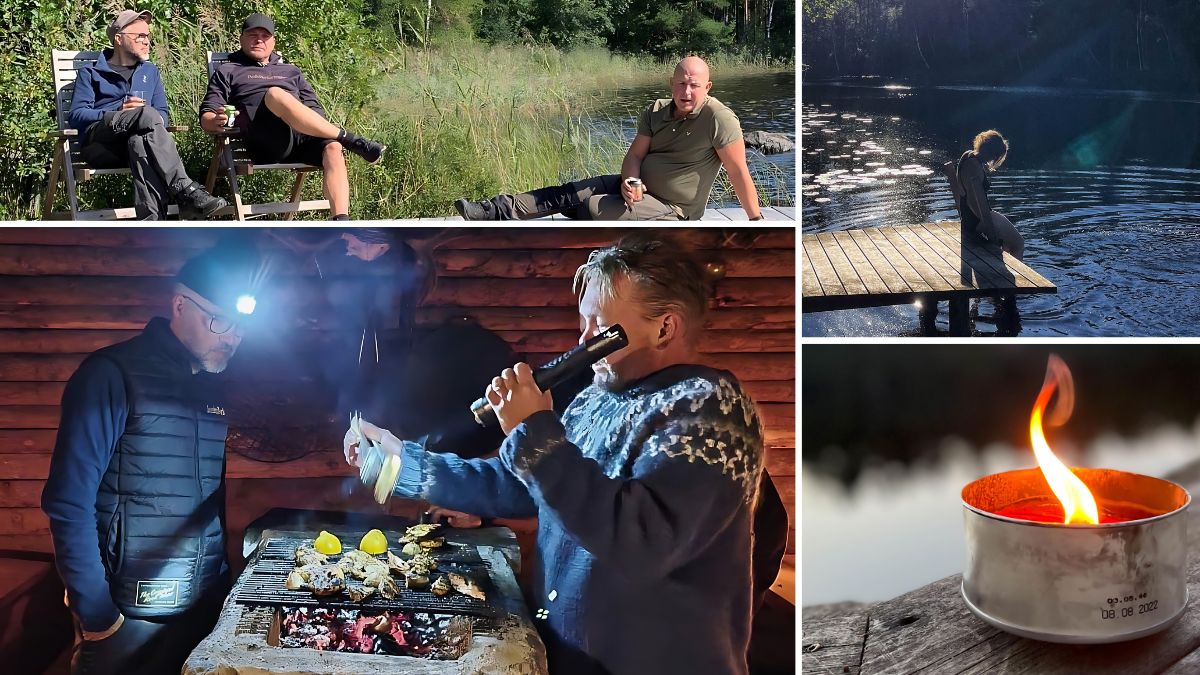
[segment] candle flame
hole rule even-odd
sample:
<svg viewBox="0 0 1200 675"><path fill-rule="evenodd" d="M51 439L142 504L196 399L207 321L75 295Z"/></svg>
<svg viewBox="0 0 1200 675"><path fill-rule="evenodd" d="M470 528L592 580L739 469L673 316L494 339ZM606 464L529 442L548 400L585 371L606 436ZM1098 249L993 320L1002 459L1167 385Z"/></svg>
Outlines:
<svg viewBox="0 0 1200 675"><path fill-rule="evenodd" d="M1099 517L1096 501L1088 488L1053 452L1047 442L1043 430L1043 417L1053 395L1058 391L1055 406L1045 420L1050 426L1059 426L1066 422L1073 410L1074 398L1073 380L1069 370L1062 358L1052 354L1049 358L1045 380L1034 407L1030 423L1031 442L1040 468L1051 489L1063 506L1065 524L1076 523L1099 524Z"/></svg>

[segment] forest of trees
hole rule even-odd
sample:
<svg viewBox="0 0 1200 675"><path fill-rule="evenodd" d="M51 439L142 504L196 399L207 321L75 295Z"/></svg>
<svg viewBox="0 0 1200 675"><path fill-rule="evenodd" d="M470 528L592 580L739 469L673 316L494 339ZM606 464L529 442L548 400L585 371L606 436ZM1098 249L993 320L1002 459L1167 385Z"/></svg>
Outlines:
<svg viewBox="0 0 1200 675"><path fill-rule="evenodd" d="M795 0L663 0L651 3L638 3L628 0L362 0L362 12L368 22L408 43L466 35L493 43L547 43L563 49L587 45L600 45L618 53L647 54L667 58L687 52L709 55L725 53L790 62L795 58Z"/></svg>
<svg viewBox="0 0 1200 675"><path fill-rule="evenodd" d="M1100 87L1197 91L1200 85L1200 3L1195 0L803 0L802 22L803 78L810 79L867 76L886 76L933 84L961 83Z"/></svg>

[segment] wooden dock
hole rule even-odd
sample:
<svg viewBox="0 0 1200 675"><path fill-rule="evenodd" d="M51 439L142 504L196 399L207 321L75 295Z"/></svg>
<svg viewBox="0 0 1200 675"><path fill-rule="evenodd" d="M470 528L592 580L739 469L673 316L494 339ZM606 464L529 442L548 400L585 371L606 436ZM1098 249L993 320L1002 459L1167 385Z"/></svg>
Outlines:
<svg viewBox="0 0 1200 675"><path fill-rule="evenodd" d="M1030 267L994 246L978 242L962 243L957 220L898 227L882 227L803 235L802 312L812 312L950 300L952 329L964 325L969 298L1005 294L1057 293L1056 286Z"/></svg>
<svg viewBox="0 0 1200 675"><path fill-rule="evenodd" d="M804 608L802 616L802 668L805 673L843 673L861 675L1012 673L1114 675L1182 675L1200 672L1200 540L1200 510L1192 508L1189 514L1188 593L1190 601L1179 620L1165 631L1146 638L1108 645L1060 645L1017 637L994 628L968 611L960 593L962 575L954 575L885 602L869 605L845 604ZM1200 488L1200 464L1194 464L1168 477L1194 493Z"/></svg>
<svg viewBox="0 0 1200 675"><path fill-rule="evenodd" d="M743 209L739 208L707 208L701 221L748 221L748 217ZM762 207L761 211L765 221L796 221L796 207ZM554 215L537 220L554 220L573 221L583 223L589 221L577 221L562 215ZM448 217L422 218L417 220L459 221L464 220L459 216Z"/></svg>

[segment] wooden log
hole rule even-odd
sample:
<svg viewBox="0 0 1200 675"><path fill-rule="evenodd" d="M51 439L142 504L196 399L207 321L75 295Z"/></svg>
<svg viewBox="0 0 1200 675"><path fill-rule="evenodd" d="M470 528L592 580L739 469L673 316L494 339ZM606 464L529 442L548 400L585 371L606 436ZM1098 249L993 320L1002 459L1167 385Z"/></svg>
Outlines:
<svg viewBox="0 0 1200 675"><path fill-rule="evenodd" d="M61 306L0 305L0 329L92 329L115 330L141 330L151 318L163 312L153 307L93 306L74 305Z"/></svg>
<svg viewBox="0 0 1200 675"><path fill-rule="evenodd" d="M66 305L151 306L166 309L173 282L167 277L115 277L43 276L39 277L10 277L0 287L0 305ZM493 279L452 279L441 279L425 303L431 306L485 307L502 306L533 307L576 307L577 300L568 283L558 279L512 279L499 282ZM795 286L792 278L743 279L725 279L718 283L712 301L714 307L795 307ZM280 308L310 306L314 297L322 297L323 291L316 279L291 278L268 293Z"/></svg>
<svg viewBox="0 0 1200 675"><path fill-rule="evenodd" d="M101 248L90 246L0 245L0 275L29 276L171 277L175 275L195 250L180 248ZM440 278L464 277L502 279L552 278L570 280L579 266L587 261L588 249L561 249L557 250L437 250L432 257ZM698 253L702 260L723 263L726 278L757 277L795 277L795 255L792 249L770 249L766 250L717 250ZM318 276L311 259L289 254L282 254L273 257L272 274L279 276ZM336 276L338 271L322 261L324 277ZM366 267L368 273L387 274L387 267Z"/></svg>
<svg viewBox="0 0 1200 675"><path fill-rule="evenodd" d="M75 330L23 329L0 329L0 353L88 353L113 344L127 340L140 334L141 330Z"/></svg>
<svg viewBox="0 0 1200 675"><path fill-rule="evenodd" d="M89 353L106 346L140 335L140 330L65 330L43 329L0 329L0 353ZM793 331L714 331L705 331L701 338L699 349L702 353L725 352L795 352L795 336ZM561 352L574 347L579 339L578 330L558 331L518 331L497 331L518 353ZM297 330L293 334L299 339L317 344L331 343L336 337L330 331L312 330Z"/></svg>
<svg viewBox="0 0 1200 675"><path fill-rule="evenodd" d="M0 406L27 405L56 405L60 403L65 383L61 382L8 382L0 381Z"/></svg>
<svg viewBox="0 0 1200 675"><path fill-rule="evenodd" d="M0 508L40 508L41 493L45 482L44 480L0 480Z"/></svg>
<svg viewBox="0 0 1200 675"><path fill-rule="evenodd" d="M226 228L125 228L111 227L39 228L28 227L0 229L0 244L109 247L114 248L166 248L177 247L198 250L210 247L222 236L233 233L246 234L245 230ZM595 248L609 245L634 228L548 227L505 228L389 228L399 233L401 238L428 237L432 231L453 231L457 236L444 244L442 248L469 250ZM795 247L795 227L737 228L677 228L676 236L686 236L693 246L704 249L721 248L744 248L791 249ZM268 246L275 247L268 239Z"/></svg>
<svg viewBox="0 0 1200 675"><path fill-rule="evenodd" d="M22 453L36 454L41 453L50 453L54 446L56 435L56 430L33 429L0 429L0 454L12 455Z"/></svg>
<svg viewBox="0 0 1200 675"><path fill-rule="evenodd" d="M789 477L795 477L795 449L788 447L769 447L766 452L766 458L765 467L769 474L774 478Z"/></svg>
<svg viewBox="0 0 1200 675"><path fill-rule="evenodd" d="M96 306L76 305L44 306L0 304L0 328L141 330L152 317L163 314L165 308L146 306ZM428 306L418 309L417 322L419 326L437 326L469 316L490 330L578 330L579 318L576 309L564 307L523 308L507 306L492 307L464 307ZM747 307L715 309L709 313L706 326L714 330L795 330L795 306L765 308ZM344 321L327 313L313 318L317 327L343 327Z"/></svg>
<svg viewBox="0 0 1200 675"><path fill-rule="evenodd" d="M0 428L25 429L56 429L59 425L59 405L11 405L9 406L0 406Z"/></svg>
<svg viewBox="0 0 1200 675"><path fill-rule="evenodd" d="M703 353L726 352L746 352L750 353L771 352L795 352L795 334L791 331L706 331L700 338L699 350ZM544 353L563 352L578 344L579 331L500 331L500 336L509 342L518 353ZM0 346L4 339L0 334Z"/></svg>
<svg viewBox="0 0 1200 675"><path fill-rule="evenodd" d="M0 380L14 382L49 381L67 381L87 354L0 354ZM770 353L754 354L722 353L706 355L703 361L710 366L731 371L743 382L764 380L777 381L793 378L795 374L795 355L790 353ZM247 349L242 352L242 361L236 354L230 368L230 374L278 381L295 379L295 375L288 373L272 372L273 364L265 364L246 359L245 354L256 354L255 350ZM530 354L527 361L538 367L558 354Z"/></svg>
<svg viewBox="0 0 1200 675"><path fill-rule="evenodd" d="M776 381L749 381L743 382L743 386L746 391L756 403L782 402L794 403L796 384L794 380L780 380Z"/></svg>
<svg viewBox="0 0 1200 675"><path fill-rule="evenodd" d="M86 355L82 354L0 354L0 377L7 381L66 381L76 369Z"/></svg>
<svg viewBox="0 0 1200 675"><path fill-rule="evenodd" d="M49 536L49 519L40 508L0 508L0 536L17 535L34 535Z"/></svg>

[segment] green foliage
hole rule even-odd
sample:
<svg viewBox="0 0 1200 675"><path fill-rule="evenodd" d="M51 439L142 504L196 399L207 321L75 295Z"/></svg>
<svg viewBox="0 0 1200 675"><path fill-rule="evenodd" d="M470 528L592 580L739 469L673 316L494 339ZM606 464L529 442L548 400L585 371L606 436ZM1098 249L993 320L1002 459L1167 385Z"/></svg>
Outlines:
<svg viewBox="0 0 1200 675"><path fill-rule="evenodd" d="M1192 0L1006 0L1002 2L946 2L942 0L803 0L805 29L804 42L805 72L814 77L881 75L932 83L963 82L1001 84L1188 90L1200 90L1200 42L1193 37L1200 26L1200 4Z"/></svg>
<svg viewBox="0 0 1200 675"><path fill-rule="evenodd" d="M303 70L333 122L387 143L389 150L382 165L372 167L349 157L353 218L390 218L452 214L452 202L459 197L481 198L618 170L625 148L620 131L580 123L604 90L663 80L661 58L683 53L713 53L710 63L726 77L759 58L751 48L734 44L732 16L742 0L674 1L635 12L630 0L434 0L431 15L426 0L137 0L127 4L154 12L152 60L160 67L173 123L191 127L175 137L190 176L203 179L208 169L214 143L198 126L197 112L208 83L204 52L237 50L240 24L246 14L256 10L272 15L278 24L277 50ZM114 6L110 0L3 0L0 4L0 159L7 170L0 174L0 218L37 218L53 148L44 135L55 127L50 49L98 49L109 44L104 32ZM80 186L81 207L88 209L130 205L132 199L127 175L93 179ZM240 181L248 201L275 200L286 194L293 176L284 172L258 172ZM304 199L321 198L320 179L307 182ZM655 47L650 51L632 46L639 39Z"/></svg>

